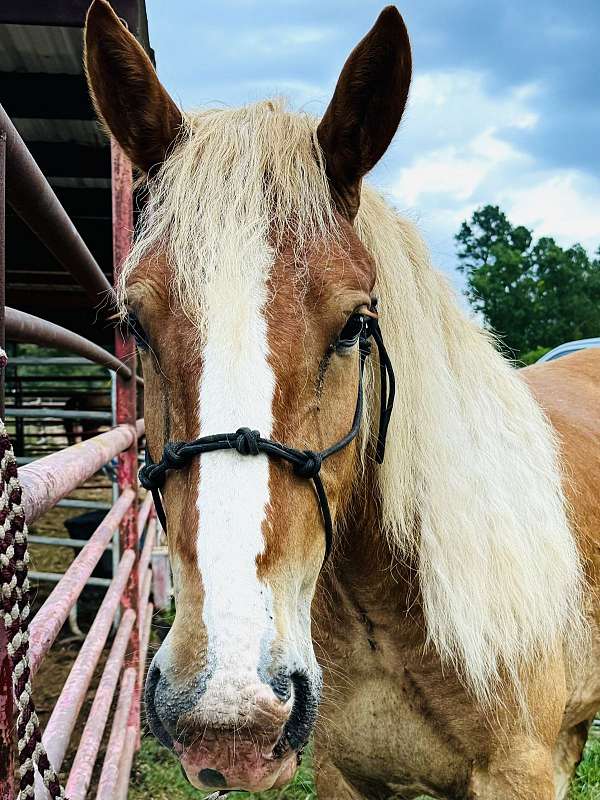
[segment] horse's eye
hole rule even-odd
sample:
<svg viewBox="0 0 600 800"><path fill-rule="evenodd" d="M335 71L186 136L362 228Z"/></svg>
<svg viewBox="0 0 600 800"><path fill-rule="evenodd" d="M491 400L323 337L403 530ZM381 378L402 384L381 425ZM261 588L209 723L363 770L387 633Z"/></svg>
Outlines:
<svg viewBox="0 0 600 800"><path fill-rule="evenodd" d="M148 343L147 336L137 316L133 311L128 311L126 319L126 324L129 334L134 336L137 345L140 349L144 350L148 348Z"/></svg>
<svg viewBox="0 0 600 800"><path fill-rule="evenodd" d="M354 314L349 319L340 334L336 343L336 349L348 349L353 347L357 342L364 328L365 320L364 316L361 314Z"/></svg>

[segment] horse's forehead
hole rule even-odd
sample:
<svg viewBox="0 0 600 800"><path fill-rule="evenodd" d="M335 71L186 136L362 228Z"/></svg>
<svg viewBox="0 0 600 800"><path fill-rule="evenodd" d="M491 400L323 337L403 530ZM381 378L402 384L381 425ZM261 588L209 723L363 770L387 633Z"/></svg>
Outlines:
<svg viewBox="0 0 600 800"><path fill-rule="evenodd" d="M375 281L375 268L374 263L351 226L340 219L341 232L308 245L299 253L295 242L290 240L274 248L276 254L265 278L269 289L269 305L277 305L277 297L287 305L292 313L304 301L309 304L348 291L371 292ZM144 306L147 312L158 317L171 316L178 310L169 290L173 277L173 267L164 251L155 251L140 260L128 278L128 294L135 296Z"/></svg>
<svg viewBox="0 0 600 800"><path fill-rule="evenodd" d="M346 225L338 235L318 241L307 247L299 259L292 244L282 247L275 258L268 282L271 289L270 297L276 302L278 297L282 303L289 303L291 307L297 307L299 296L309 305L317 301L335 301L347 293L358 292L371 293L375 280L375 265L350 225Z"/></svg>

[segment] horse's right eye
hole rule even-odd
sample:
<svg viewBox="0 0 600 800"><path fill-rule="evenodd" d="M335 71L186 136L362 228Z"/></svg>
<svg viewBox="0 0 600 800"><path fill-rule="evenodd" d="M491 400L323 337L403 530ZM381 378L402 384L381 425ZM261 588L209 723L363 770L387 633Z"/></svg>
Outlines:
<svg viewBox="0 0 600 800"><path fill-rule="evenodd" d="M138 347L143 350L148 349L149 346L147 336L136 314L132 311L128 311L126 319L126 324L129 334L134 337Z"/></svg>

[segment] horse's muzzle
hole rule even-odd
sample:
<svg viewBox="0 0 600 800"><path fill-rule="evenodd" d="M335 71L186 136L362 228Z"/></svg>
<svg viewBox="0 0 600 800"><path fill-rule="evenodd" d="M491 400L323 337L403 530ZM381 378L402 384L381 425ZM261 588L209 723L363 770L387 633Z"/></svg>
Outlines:
<svg viewBox="0 0 600 800"><path fill-rule="evenodd" d="M181 764L190 783L201 790L217 790L239 789L254 792L258 792L285 785L293 778L298 762L297 756L291 749L281 756L274 754L274 745L264 740L255 741L249 736L240 731L211 729L202 738L202 742L184 749L180 754Z"/></svg>
<svg viewBox="0 0 600 800"><path fill-rule="evenodd" d="M288 677L281 674L269 684L258 679L250 685L232 688L222 685L216 690L204 683L192 690L173 687L154 662L149 671L146 686L146 708L149 725L161 743L176 753L190 783L202 790L230 790L239 789L256 792L284 785L292 778L315 722L318 702L318 690L304 673L297 672Z"/></svg>

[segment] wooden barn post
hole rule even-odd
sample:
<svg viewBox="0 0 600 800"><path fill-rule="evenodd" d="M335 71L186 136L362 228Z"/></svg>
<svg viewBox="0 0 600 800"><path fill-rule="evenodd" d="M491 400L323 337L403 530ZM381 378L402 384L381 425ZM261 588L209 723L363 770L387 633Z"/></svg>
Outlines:
<svg viewBox="0 0 600 800"><path fill-rule="evenodd" d="M116 374L116 420L118 425L122 424L131 425L134 432L132 445L118 456L118 487L120 493L129 488L134 490L136 497L122 521L120 527L120 545L121 553L130 548L136 553L136 560L122 598L122 610L133 609L136 614L136 621L131 634L130 645L124 665L125 670L133 666L139 675L140 622L138 605L139 585L138 561L139 555L137 523L138 505L137 501L138 483L137 477L138 465L137 438L135 434L136 412L136 349L134 339L124 331L117 328L115 335L115 355L130 366L132 376L128 379ZM113 137L111 141L112 226L114 278L116 284L122 264L131 247L133 230L132 172L130 162ZM139 736L140 722L140 697L141 685L137 679L128 724L135 727Z"/></svg>

